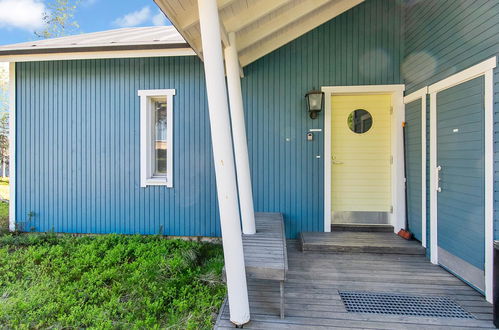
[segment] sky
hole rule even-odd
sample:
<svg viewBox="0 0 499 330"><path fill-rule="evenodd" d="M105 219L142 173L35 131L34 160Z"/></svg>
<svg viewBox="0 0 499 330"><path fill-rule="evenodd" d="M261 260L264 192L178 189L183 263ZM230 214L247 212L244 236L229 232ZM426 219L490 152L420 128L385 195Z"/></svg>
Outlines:
<svg viewBox="0 0 499 330"><path fill-rule="evenodd" d="M161 25L171 25L152 0L81 0L76 10L74 18L80 26L78 33L84 33L108 30L124 27ZM56 0L0 0L0 45L10 44L35 40L39 39L34 32L43 29L43 17L47 10L48 4Z"/></svg>

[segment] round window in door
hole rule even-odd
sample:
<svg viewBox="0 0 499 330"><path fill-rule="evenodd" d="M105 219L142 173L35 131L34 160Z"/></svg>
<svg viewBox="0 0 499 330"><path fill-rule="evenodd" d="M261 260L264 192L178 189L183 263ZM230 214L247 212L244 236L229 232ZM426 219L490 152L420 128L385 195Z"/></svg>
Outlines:
<svg viewBox="0 0 499 330"><path fill-rule="evenodd" d="M373 119L371 114L366 110L362 109L358 109L351 112L348 117L347 122L349 129L355 133L361 134L365 133L371 129L373 123Z"/></svg>

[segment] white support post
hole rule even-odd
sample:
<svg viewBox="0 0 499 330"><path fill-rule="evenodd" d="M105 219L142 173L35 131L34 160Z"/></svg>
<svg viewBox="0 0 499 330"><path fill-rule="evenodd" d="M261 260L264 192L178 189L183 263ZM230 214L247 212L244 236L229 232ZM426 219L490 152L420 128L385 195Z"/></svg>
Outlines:
<svg viewBox="0 0 499 330"><path fill-rule="evenodd" d="M232 128L237 176L240 208L241 212L243 233L251 235L256 233L250 168L245 125L244 110L241 87L240 74L240 68L237 51L235 33L231 31L228 36L230 45L224 49L225 56L228 90Z"/></svg>
<svg viewBox="0 0 499 330"><path fill-rule="evenodd" d="M248 295L245 268L237 193L237 187L232 144L232 140L224 70L224 64L221 46L220 25L218 10L216 0L199 0L198 4L203 52L206 83L210 122L220 216L227 283L229 307L230 311L230 320L238 326L247 323L250 318Z"/></svg>

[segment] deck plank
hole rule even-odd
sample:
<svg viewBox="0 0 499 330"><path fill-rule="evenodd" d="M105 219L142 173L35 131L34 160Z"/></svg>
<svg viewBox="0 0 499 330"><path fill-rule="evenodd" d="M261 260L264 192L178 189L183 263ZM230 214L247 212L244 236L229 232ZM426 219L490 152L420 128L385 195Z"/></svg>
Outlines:
<svg viewBox="0 0 499 330"><path fill-rule="evenodd" d="M262 279L280 281L285 280L288 267L287 256L286 242L282 215L278 213L255 213L256 234L242 236L246 272L248 278ZM276 285L276 283L271 284Z"/></svg>
<svg viewBox="0 0 499 330"><path fill-rule="evenodd" d="M385 232L358 232L338 231L336 232L302 232L300 235L300 240L303 251L332 252L345 252L368 253L384 253L410 255L425 255L425 250L420 244L415 241L410 241L402 239L393 233Z"/></svg>
<svg viewBox="0 0 499 330"><path fill-rule="evenodd" d="M256 234L252 235L242 235L243 245L247 277L279 281L286 279L286 272L288 267L286 259L286 242L284 232L282 215L277 213L255 213Z"/></svg>
<svg viewBox="0 0 499 330"><path fill-rule="evenodd" d="M304 253L299 250L299 242L292 240L287 242L288 271L286 282L285 299L286 315L284 319L279 319L279 287L272 282L249 278L248 283L251 317L251 321L243 328L250 329L411 329L471 329L494 328L492 321L492 305L486 302L483 296L438 266L432 264L422 255L373 254L367 253L328 253L308 252ZM367 291L427 295L448 296L477 318L467 319L382 315L347 312L337 290ZM228 305L225 301L214 329L223 329L234 328L229 319Z"/></svg>

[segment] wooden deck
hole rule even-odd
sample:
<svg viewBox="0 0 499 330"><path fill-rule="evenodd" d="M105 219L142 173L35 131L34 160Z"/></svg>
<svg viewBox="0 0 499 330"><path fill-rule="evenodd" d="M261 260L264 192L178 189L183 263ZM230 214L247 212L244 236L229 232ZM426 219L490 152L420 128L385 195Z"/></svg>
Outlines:
<svg viewBox="0 0 499 330"><path fill-rule="evenodd" d="M330 252L347 252L370 253L412 254L425 255L425 250L418 241L410 240L406 240L401 238L392 232L363 232L341 231L333 232L304 232L300 234L300 241L303 251Z"/></svg>
<svg viewBox="0 0 499 330"><path fill-rule="evenodd" d="M421 255L380 254L360 253L331 253L301 252L297 241L288 241L288 269L285 294L286 298L286 315L284 319L279 318L279 288L273 281L249 279L248 284L250 300L251 320L244 328L249 329L317 329L340 328L397 329L463 329L494 328L492 321L492 306L477 292L441 268L432 264ZM347 313L337 290L368 291L425 295L448 296L476 317L476 319L438 318L352 313ZM233 328L229 320L228 304L224 303L214 329Z"/></svg>

